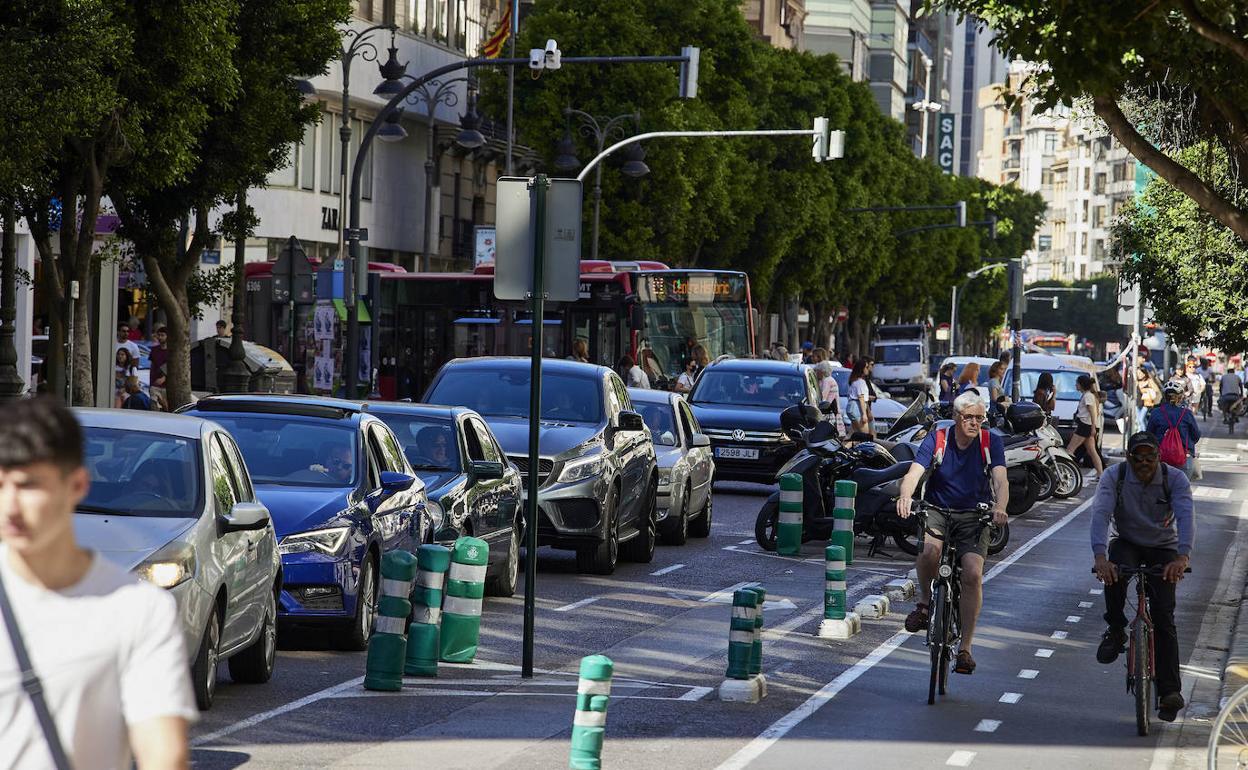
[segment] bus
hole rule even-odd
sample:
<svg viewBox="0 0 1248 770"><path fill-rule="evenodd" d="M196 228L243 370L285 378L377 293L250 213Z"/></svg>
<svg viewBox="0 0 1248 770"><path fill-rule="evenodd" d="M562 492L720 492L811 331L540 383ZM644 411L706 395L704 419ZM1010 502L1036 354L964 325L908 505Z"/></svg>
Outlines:
<svg viewBox="0 0 1248 770"><path fill-rule="evenodd" d="M1068 354L1072 352L1072 342L1071 337L1058 333L1027 329L1021 331L1024 344L1029 344L1038 351L1059 354Z"/></svg>
<svg viewBox="0 0 1248 770"><path fill-rule="evenodd" d="M637 359L642 349L651 349L667 377L676 378L695 345L702 345L712 360L722 355L745 356L754 355L754 327L748 278L744 272L701 269L674 269L656 261L614 262L581 261L579 297L574 303L546 303L543 342L546 357L568 357L577 338L587 343L590 362L613 367L625 352ZM471 273L411 273L370 262L367 312L360 315L371 370L377 373L375 392L383 399L419 399L441 365L452 358L492 355L530 355L532 320L528 302L497 300L493 295L493 266L481 266ZM290 313L280 306L268 310L248 305L249 319L275 318L271 334L277 343L290 326L280 320ZM248 265L248 289L251 296L268 297L266 264ZM296 327L311 324L314 312L301 308ZM333 296L320 283L326 272L318 271L317 297ZM267 337L264 330L249 322L257 337ZM300 380L301 388L307 391L312 383ZM336 308L341 326L343 307ZM299 339L311 339L311 334L301 333Z"/></svg>

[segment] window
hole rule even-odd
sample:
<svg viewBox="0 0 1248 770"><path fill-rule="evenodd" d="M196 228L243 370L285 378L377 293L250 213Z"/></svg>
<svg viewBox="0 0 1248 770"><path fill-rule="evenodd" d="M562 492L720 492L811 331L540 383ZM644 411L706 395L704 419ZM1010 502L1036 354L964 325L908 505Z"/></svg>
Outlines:
<svg viewBox="0 0 1248 770"><path fill-rule="evenodd" d="M246 471L245 464L234 442L225 434L217 433L214 440L219 442L230 464L236 497L239 501L254 502L255 498L250 479Z"/></svg>
<svg viewBox="0 0 1248 770"><path fill-rule="evenodd" d="M316 141L318 126L315 122L305 126L304 136L299 148L299 165L300 187L305 190L313 190L315 186L316 158Z"/></svg>
<svg viewBox="0 0 1248 770"><path fill-rule="evenodd" d="M228 514L237 500L234 484L228 464L225 459L224 451L220 445L219 440L214 439L210 446L210 475L212 483L212 490L218 514Z"/></svg>
<svg viewBox="0 0 1248 770"><path fill-rule="evenodd" d="M380 426L375 426L372 430L379 449L385 470L404 472L404 461L403 454L393 434L388 430Z"/></svg>
<svg viewBox="0 0 1248 770"><path fill-rule="evenodd" d="M478 443L482 458L488 461L499 462L503 461L503 454L494 442L488 429L482 422L476 419L470 419L469 424L472 428L466 432L466 437L470 436Z"/></svg>
<svg viewBox="0 0 1248 770"><path fill-rule="evenodd" d="M1047 251L1051 250L1052 244L1052 235L1040 235L1038 238L1038 251Z"/></svg>
<svg viewBox="0 0 1248 770"><path fill-rule="evenodd" d="M326 112L322 114L320 126L321 161L320 166L320 190L324 193L331 193L336 183L338 172L339 142L335 135L338 122L337 118L334 114Z"/></svg>
<svg viewBox="0 0 1248 770"><path fill-rule="evenodd" d="M1053 131L1047 131L1044 135L1044 154L1055 154L1057 147L1057 134Z"/></svg>
<svg viewBox="0 0 1248 770"><path fill-rule="evenodd" d="M428 10L428 0L407 0L407 15L410 22L410 29L412 33L423 36L427 34Z"/></svg>
<svg viewBox="0 0 1248 770"><path fill-rule="evenodd" d="M1107 175L1104 173L1098 173L1095 175L1094 192L1096 194L1104 194L1106 189Z"/></svg>
<svg viewBox="0 0 1248 770"><path fill-rule="evenodd" d="M1083 180L1082 189L1089 189L1091 185L1091 169L1086 167L1083 171Z"/></svg>
<svg viewBox="0 0 1248 770"><path fill-rule="evenodd" d="M679 412L682 426L687 436L692 440L692 436L701 432L700 427L691 412L687 404L683 401L679 403Z"/></svg>
<svg viewBox="0 0 1248 770"><path fill-rule="evenodd" d="M660 446L679 446L680 442L672 408L668 403L647 402L638 402L637 410L641 415L646 426L650 432L653 443Z"/></svg>
<svg viewBox="0 0 1248 770"><path fill-rule="evenodd" d="M1102 205L1098 205L1093 210L1092 226L1095 228L1099 228L1103 227L1105 222L1106 206Z"/></svg>
<svg viewBox="0 0 1248 770"><path fill-rule="evenodd" d="M470 420L465 420L463 432L469 460L474 461L485 460L484 451L480 439L473 427Z"/></svg>
<svg viewBox="0 0 1248 770"><path fill-rule="evenodd" d="M297 183L297 158L296 145L292 144L284 148L282 165L269 174L267 182L270 187L294 187Z"/></svg>
<svg viewBox="0 0 1248 770"><path fill-rule="evenodd" d="M612 374L608 376L611 387L615 392L622 409L627 410L633 410L633 405L631 401L631 397L627 394L627 389L623 382L618 375Z"/></svg>

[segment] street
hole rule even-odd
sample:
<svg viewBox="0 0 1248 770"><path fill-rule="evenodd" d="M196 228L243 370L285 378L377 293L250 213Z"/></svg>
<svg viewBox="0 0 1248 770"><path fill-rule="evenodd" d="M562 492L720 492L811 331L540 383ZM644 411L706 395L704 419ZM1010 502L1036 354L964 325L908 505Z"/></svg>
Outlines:
<svg viewBox="0 0 1248 770"><path fill-rule="evenodd" d="M972 677L952 675L949 696L926 705L928 657L921 637L900 630L908 601L881 620L868 620L852 641L820 640L813 635L822 614L823 562L819 544L807 542L799 560L763 553L752 538L753 520L767 487L742 484L717 484L712 537L677 548L660 547L652 564L622 564L612 578L577 576L572 554L544 549L539 553L536 676L527 682L519 678L522 599L487 599L482 617L482 646L473 665L441 665L438 679L405 678L402 693L370 693L361 688L365 655L324 651L315 633L285 636L273 680L263 688L221 683L216 704L192 731L193 761L203 768L318 766L351 767L407 766L541 768L566 766L578 661L599 652L615 661L603 766L719 768L972 766L1021 768L1059 766L1202 767L1208 723L1217 707L1222 660L1242 586L1245 554L1239 549L1247 482L1230 440L1206 440L1206 477L1196 484L1198 532L1191 573L1179 587L1178 623L1188 708L1172 726L1155 721L1151 737L1136 738L1132 702L1124 687L1123 660L1102 667L1093 655L1102 630L1100 586L1089 572L1087 486L1078 499L1046 501L1011 522L1012 540L999 558L990 559L975 652L979 668ZM722 703L715 692L724 675L731 590L754 582L768 589L763 664L769 694L755 705ZM905 556L864 558L860 554L849 572L850 604L912 568Z"/></svg>

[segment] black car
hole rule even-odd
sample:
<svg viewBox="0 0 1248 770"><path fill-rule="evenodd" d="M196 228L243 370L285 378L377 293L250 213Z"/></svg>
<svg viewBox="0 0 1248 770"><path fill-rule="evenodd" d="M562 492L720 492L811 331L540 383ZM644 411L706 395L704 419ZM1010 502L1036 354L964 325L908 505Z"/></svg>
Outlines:
<svg viewBox="0 0 1248 770"><path fill-rule="evenodd" d="M540 513L537 534L539 544L576 551L578 570L610 575L620 556L643 563L652 560L656 538L656 501L658 478L655 454L649 432L640 414L636 413L622 379L607 367L551 358L543 363L541 420L538 475ZM530 386L529 358L483 357L451 360L439 370L422 400L428 403L469 407L483 416L510 460L525 474L529 473L528 458Z"/></svg>
<svg viewBox="0 0 1248 770"><path fill-rule="evenodd" d="M521 474L507 459L482 417L470 409L395 402L370 402L367 410L387 424L396 435L412 468L425 484L430 514L439 527L438 539L446 539L446 530L483 539L490 545L486 592L496 596L513 596L517 586L523 519Z"/></svg>
<svg viewBox="0 0 1248 770"><path fill-rule="evenodd" d="M785 408L798 404L819 406L819 392L812 367L802 364L760 359L729 359L710 365L702 372L689 396L694 415L712 444L715 466L715 479L773 483L775 474L796 451L795 443L781 431L780 414Z"/></svg>

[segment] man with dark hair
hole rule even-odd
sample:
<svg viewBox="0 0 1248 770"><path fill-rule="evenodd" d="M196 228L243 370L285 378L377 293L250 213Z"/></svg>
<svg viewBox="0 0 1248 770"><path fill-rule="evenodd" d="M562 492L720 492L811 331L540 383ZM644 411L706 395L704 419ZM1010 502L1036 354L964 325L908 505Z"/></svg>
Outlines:
<svg viewBox="0 0 1248 770"><path fill-rule="evenodd" d="M170 594L141 580L75 542L73 514L90 489L90 476L83 464L82 433L72 413L51 396L8 403L0 408L0 598L9 607L38 683L28 691L16 684L24 679L16 651L18 643L6 621L0 625L0 681L13 685L0 687L0 767L51 767L58 746L73 767L130 767L132 754L140 769L189 767L188 723L197 718L175 601ZM39 702L50 715L47 726L41 725Z"/></svg>
<svg viewBox="0 0 1248 770"><path fill-rule="evenodd" d="M165 390L167 375L168 351L168 328L162 325L156 331L154 337L155 344L151 348L149 357L150 363L150 393L155 408L167 411L168 407Z"/></svg>

